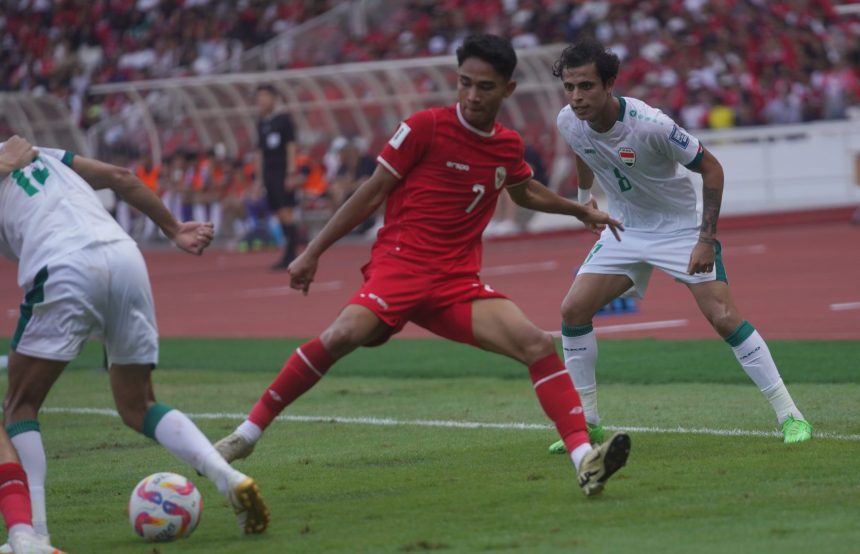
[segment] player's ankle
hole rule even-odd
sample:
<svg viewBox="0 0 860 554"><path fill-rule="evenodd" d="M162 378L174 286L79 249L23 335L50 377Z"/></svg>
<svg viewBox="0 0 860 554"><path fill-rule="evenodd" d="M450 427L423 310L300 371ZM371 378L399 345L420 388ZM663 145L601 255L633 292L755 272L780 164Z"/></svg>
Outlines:
<svg viewBox="0 0 860 554"><path fill-rule="evenodd" d="M254 444L259 440L262 435L263 430L260 426L251 421L246 419L236 428L235 432L249 443Z"/></svg>

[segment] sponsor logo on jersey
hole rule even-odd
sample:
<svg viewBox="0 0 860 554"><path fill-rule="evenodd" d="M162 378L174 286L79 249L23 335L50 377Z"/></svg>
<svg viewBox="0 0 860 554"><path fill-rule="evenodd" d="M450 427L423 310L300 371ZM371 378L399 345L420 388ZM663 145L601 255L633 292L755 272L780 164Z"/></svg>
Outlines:
<svg viewBox="0 0 860 554"><path fill-rule="evenodd" d="M674 125L669 137L669 140L674 143L681 147L682 149L686 149L689 143L690 137L686 134L676 125Z"/></svg>
<svg viewBox="0 0 860 554"><path fill-rule="evenodd" d="M636 155L635 151L631 148L627 147L623 147L619 149L619 156L622 162L629 167L634 167L636 160Z"/></svg>
<svg viewBox="0 0 860 554"><path fill-rule="evenodd" d="M596 154L596 153L595 149L586 147L584 150L584 153L587 154Z"/></svg>
<svg viewBox="0 0 860 554"><path fill-rule="evenodd" d="M500 166L495 169L495 188L500 189L504 184L507 176L506 169Z"/></svg>
<svg viewBox="0 0 860 554"><path fill-rule="evenodd" d="M445 165L449 168L453 168L462 171L469 171L471 167L467 164L458 163L458 162L447 161Z"/></svg>
<svg viewBox="0 0 860 554"><path fill-rule="evenodd" d="M398 129L389 141L389 144L395 149L399 149L403 142L411 131L411 128L404 122L402 122Z"/></svg>

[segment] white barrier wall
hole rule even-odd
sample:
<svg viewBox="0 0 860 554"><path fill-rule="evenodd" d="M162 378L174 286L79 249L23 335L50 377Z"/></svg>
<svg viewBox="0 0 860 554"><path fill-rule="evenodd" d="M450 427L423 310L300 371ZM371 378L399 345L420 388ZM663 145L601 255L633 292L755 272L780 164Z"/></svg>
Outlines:
<svg viewBox="0 0 860 554"><path fill-rule="evenodd" d="M785 126L762 127L698 133L700 140L722 163L726 178L723 205L723 214L737 214L788 211L860 204L860 177L857 173L860 154L860 121L837 121Z"/></svg>
<svg viewBox="0 0 860 554"><path fill-rule="evenodd" d="M860 120L812 123L796 125L744 128L716 131L703 131L694 133L722 164L725 174L725 184L721 215L734 215L782 212L832 207L860 205ZM528 229L535 232L581 226L570 218L539 213L529 221ZM560 171L573 171L572 163L560 165ZM698 192L701 200L701 177L693 174L699 188ZM598 196L600 206L605 208L605 202Z"/></svg>

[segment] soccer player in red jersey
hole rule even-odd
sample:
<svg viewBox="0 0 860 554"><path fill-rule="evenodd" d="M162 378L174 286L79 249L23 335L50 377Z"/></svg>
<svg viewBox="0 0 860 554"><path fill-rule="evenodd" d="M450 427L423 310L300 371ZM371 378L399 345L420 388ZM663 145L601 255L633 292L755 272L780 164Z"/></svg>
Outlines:
<svg viewBox="0 0 860 554"><path fill-rule="evenodd" d="M419 111L403 122L380 154L376 170L343 205L301 255L289 267L292 288L309 292L321 254L386 202L385 221L373 246L370 262L362 268L365 282L323 334L299 347L238 428L215 445L228 461L248 456L264 430L283 409L317 382L334 362L361 346L380 345L411 321L443 337L509 356L527 365L541 406L555 425L577 469L580 487L587 496L601 492L606 479L626 463L631 441L625 433L617 433L595 449L590 445L580 400L550 335L536 327L513 302L480 281L481 238L503 189L520 205L538 211L571 215L590 225L607 226L615 233L624 227L605 213L559 196L532 178L532 171L523 159L524 145L520 135L495 121L503 100L512 94L517 84L512 79L517 57L508 40L488 34L468 37L457 51L459 72L457 105Z"/></svg>

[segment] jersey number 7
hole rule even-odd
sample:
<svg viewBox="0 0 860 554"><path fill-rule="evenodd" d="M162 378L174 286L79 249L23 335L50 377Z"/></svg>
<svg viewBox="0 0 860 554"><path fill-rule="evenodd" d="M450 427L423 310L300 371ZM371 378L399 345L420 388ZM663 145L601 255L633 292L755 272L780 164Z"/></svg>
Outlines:
<svg viewBox="0 0 860 554"><path fill-rule="evenodd" d="M466 213L471 213L485 193L486 189L485 185L479 184L474 184L472 187L473 192L477 195L465 210Z"/></svg>

